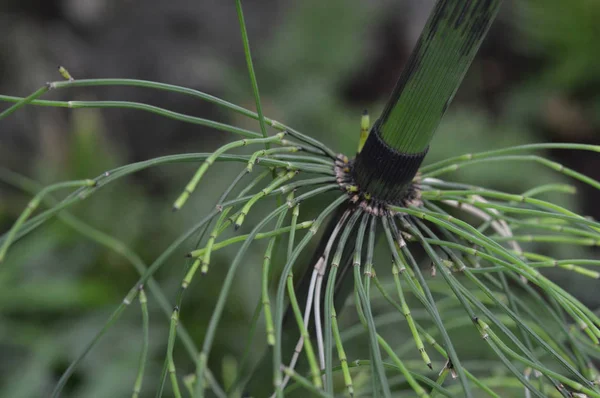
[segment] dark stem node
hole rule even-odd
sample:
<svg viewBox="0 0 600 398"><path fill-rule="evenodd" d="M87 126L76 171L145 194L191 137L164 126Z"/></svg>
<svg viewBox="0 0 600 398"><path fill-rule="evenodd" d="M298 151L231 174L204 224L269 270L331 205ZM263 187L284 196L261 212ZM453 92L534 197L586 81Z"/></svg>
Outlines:
<svg viewBox="0 0 600 398"><path fill-rule="evenodd" d="M358 196L355 200L365 200L371 202L376 206L384 208L388 205L407 205L414 204L419 198L418 190L413 183L423 159L427 153L427 149L420 153L414 154L402 153L392 148L381 139L376 122L361 152L355 159L344 164L344 159L340 158L336 164L338 172L338 181L341 174L343 182L355 187Z"/></svg>

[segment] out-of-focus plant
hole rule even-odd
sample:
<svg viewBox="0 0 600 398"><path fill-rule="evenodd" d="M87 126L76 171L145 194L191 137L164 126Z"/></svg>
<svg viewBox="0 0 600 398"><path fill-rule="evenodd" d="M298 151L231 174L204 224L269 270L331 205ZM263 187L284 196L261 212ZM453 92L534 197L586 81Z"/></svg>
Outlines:
<svg viewBox="0 0 600 398"><path fill-rule="evenodd" d="M600 183L554 162L527 152L545 148L562 148L600 152L599 146L568 144L532 144L456 156L420 167L435 132L499 8L500 0L438 1L383 113L372 126L364 114L356 158L337 153L317 140L264 116L240 0L236 6L257 113L196 90L161 83L124 79L75 80L62 68L64 81L51 82L28 97L0 97L15 104L0 114L0 121L25 105L77 108L116 108L141 110L243 136L210 153L177 154L121 166L92 179L77 179L51 185L39 190L10 230L0 239L0 265L13 245L57 215L82 233L127 258L141 276L103 326L64 372L52 394L58 396L87 354L114 325L124 311L138 299L142 315L139 361L132 396L141 395L150 342L148 300L157 302L170 319L163 370L159 379L158 396L168 383L174 396L239 396L243 393L284 395L413 396L506 396L514 391L527 396L575 396L600 397L598 374L594 359L599 357L600 317L539 271L552 266L599 280L598 260L555 258L524 250L521 242L552 242L562 245L596 245L600 240L600 223L538 197L549 192L573 193L572 187L562 184L536 184L525 192L515 194L440 179L444 174L482 164L537 164L598 189ZM225 163L241 163L241 169L216 202L193 227L179 237L149 266L119 240L91 229L66 211L115 181L150 167L201 161L201 165L172 207L179 211L203 185L203 177L210 168L225 168ZM258 121L258 132L141 103L118 101L53 101L38 99L50 90L104 85L144 87L192 96ZM225 358L220 362L211 357L228 300L236 294L232 284L242 267L252 267L261 273L260 298L247 337L247 349L240 361ZM199 346L180 322L184 293L209 274L217 251L235 244L242 245L229 267ZM152 277L179 247L194 236L199 244L192 252L173 306ZM247 359L261 314L272 367L268 385L253 386ZM302 280L296 276L298 258L328 219L329 223L310 269ZM261 269L248 261L248 249L261 238L268 241ZM194 366L194 372L183 377L174 345L179 338ZM314 197L325 203L315 219L303 220L301 209ZM247 234L224 235L231 229L239 230L267 202L273 207L261 214ZM404 322L411 338L399 348L388 331ZM458 346L456 330L480 337L482 345ZM344 306L354 309L353 324L341 323ZM380 236L388 258L376 258L375 247ZM278 245L285 247L284 261L275 262ZM71 192L61 200L52 199L62 189ZM248 146L250 154L228 153ZM394 312L379 312L382 301ZM275 295L271 295L270 281L276 281ZM218 362L223 369L215 376ZM44 204L49 209L35 213Z"/></svg>
<svg viewBox="0 0 600 398"><path fill-rule="evenodd" d="M543 74L546 84L555 85L560 89L582 91L591 85L600 86L600 72L597 66L598 61L597 42L600 32L597 22L600 17L600 4L593 0L582 0L574 2L565 7L565 3L557 0L527 0L516 4L519 17L517 27L523 30L528 39L523 43L528 51L553 60Z"/></svg>

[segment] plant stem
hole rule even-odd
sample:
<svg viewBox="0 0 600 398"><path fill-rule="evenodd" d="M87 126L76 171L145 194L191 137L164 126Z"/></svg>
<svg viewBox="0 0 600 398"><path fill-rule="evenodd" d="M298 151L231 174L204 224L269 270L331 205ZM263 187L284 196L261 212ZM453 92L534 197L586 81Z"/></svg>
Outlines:
<svg viewBox="0 0 600 398"><path fill-rule="evenodd" d="M434 134L499 9L502 0L438 0L380 118L376 121L362 149L357 157L352 170L353 177L361 192L381 201L397 203L403 199L426 154Z"/></svg>
<svg viewBox="0 0 600 398"><path fill-rule="evenodd" d="M248 70L254 95L259 122L263 138L267 138L265 119L263 115L257 81L254 70L246 27L242 7L241 0L236 0L236 9L238 16L239 22L247 65ZM264 143L267 150L270 148L268 143Z"/></svg>
<svg viewBox="0 0 600 398"><path fill-rule="evenodd" d="M427 148L442 117L451 102L500 7L502 0L439 0L433 10L381 116L379 132L381 137L390 147L405 153L419 153Z"/></svg>

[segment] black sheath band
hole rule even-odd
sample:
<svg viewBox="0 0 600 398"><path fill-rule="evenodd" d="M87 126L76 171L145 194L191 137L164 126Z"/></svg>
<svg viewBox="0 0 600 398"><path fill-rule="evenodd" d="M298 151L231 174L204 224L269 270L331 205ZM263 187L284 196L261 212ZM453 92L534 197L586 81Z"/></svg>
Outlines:
<svg viewBox="0 0 600 398"><path fill-rule="evenodd" d="M415 154L408 154L399 152L392 148L381 139L375 125L362 150L356 159L352 168L352 175L360 190L364 193L370 194L374 198L384 202L396 204L400 202L406 189L416 174L429 148L426 148L423 152Z"/></svg>

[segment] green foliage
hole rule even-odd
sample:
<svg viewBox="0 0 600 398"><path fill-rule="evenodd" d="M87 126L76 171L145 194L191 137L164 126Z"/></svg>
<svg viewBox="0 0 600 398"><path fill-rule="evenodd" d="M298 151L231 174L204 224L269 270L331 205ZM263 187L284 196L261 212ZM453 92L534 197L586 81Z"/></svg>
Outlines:
<svg viewBox="0 0 600 398"><path fill-rule="evenodd" d="M26 200L19 196L5 206L14 217L24 214L21 226L0 237L7 258L0 265L0 337L10 348L26 350L2 376L0 394L13 397L39 395L39 391L75 396L106 396L147 395L237 396L254 380L265 379L255 395L306 396L307 390L316 396L522 396L525 387L535 396L565 396L567 390L598 398L597 367L600 320L597 315L547 277L546 268L559 268L562 274L599 281L599 263L578 247L600 239L598 222L579 216L567 181L574 179L597 189L600 183L530 152L553 147L599 152L593 145L544 144L487 152L482 151L532 143L530 128L512 114L501 116L506 123L494 124L486 113L469 109L456 110L441 126L444 130L418 180L424 204L394 209L401 214L376 217L348 204L350 198L335 181L334 165L346 165L329 147L278 122L197 91L150 82L99 79L56 82L51 86L60 91L80 86L131 85L175 92L210 101L247 119L220 123L143 104L109 101L64 102L29 99L34 106L138 109L250 138L223 145L212 153L179 154L121 166L123 156L104 140L98 110L74 111L73 133L62 161L41 160L36 174L48 182L95 177L95 185L42 196L36 213L20 213ZM347 139L350 126L358 137L358 116L352 126L348 109L330 99L336 68L346 73L355 66L324 51L326 84L289 84L316 101L304 101L293 117L311 116L306 125L336 125L349 154L356 150L356 141ZM350 9L338 26L322 23L328 13L320 8L314 17L309 2L290 18L289 36L307 44L305 25L323 32L315 47L353 31L359 38L362 8ZM298 300L293 285L314 239L326 242L325 260L308 266L322 288L311 306ZM343 313L334 307L336 277L343 272L345 248L352 252L354 296L348 299ZM169 196L151 195L130 178L141 171L161 177ZM180 213L171 213L168 205L194 171L189 165L202 168ZM294 108L299 98L284 95L260 79L263 105L272 101L278 106ZM6 170L0 179L34 196L43 186ZM327 216L340 206L348 206L332 234L321 236ZM303 335L297 367L290 363L296 343L293 332ZM282 322L288 300L295 305L291 328ZM255 366L265 345L272 369ZM304 318L323 310L323 325L309 325ZM340 39L348 54L359 58L355 46ZM269 139L263 140L258 121L269 130ZM0 96L4 100L23 105L19 98ZM344 2L333 2L332 10L344 9ZM438 178L452 172L453 182ZM316 77L319 67L305 68ZM274 146L269 151L262 148L267 140ZM477 155L454 156L467 150ZM254 103L261 103L255 88ZM342 184L350 193L356 187Z"/></svg>
<svg viewBox="0 0 600 398"><path fill-rule="evenodd" d="M600 4L594 0L581 0L572 2L567 6L561 0L529 0L517 3L518 18L516 26L524 32L526 39L524 49L538 54L551 60L543 76L546 86L553 86L563 90L584 90L591 84L597 87L600 83L600 72L598 68L597 40L600 34L597 22L600 17Z"/></svg>

